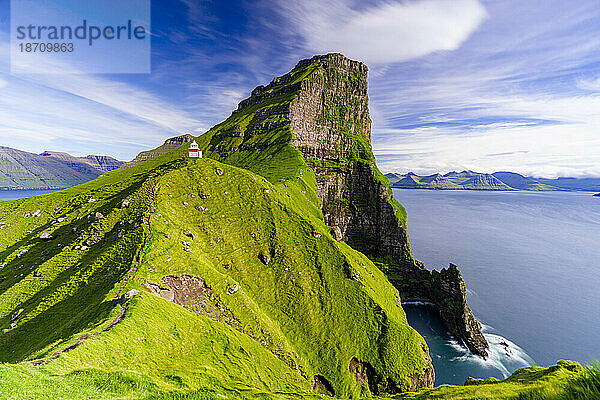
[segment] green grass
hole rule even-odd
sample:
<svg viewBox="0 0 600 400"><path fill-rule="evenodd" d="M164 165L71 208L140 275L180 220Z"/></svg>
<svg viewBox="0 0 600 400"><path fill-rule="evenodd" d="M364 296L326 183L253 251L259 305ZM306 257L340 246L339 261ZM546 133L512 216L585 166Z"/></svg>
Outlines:
<svg viewBox="0 0 600 400"><path fill-rule="evenodd" d="M165 169L176 167L178 154L173 152L128 170L114 170L89 183L48 195L8 202L0 202L0 214L5 227L0 233L0 275L5 279L0 285L0 361L15 362L31 357L56 342L66 340L74 334L96 325L105 319L112 306L106 302L117 291L116 286L132 267L141 248L145 236L141 222L149 210L151 189L154 184L152 177ZM49 232L55 238L47 242L38 238L42 232ZM27 215L40 210L40 216L27 218ZM131 204L123 209L121 204L126 198Z"/></svg>
<svg viewBox="0 0 600 400"><path fill-rule="evenodd" d="M275 186L261 177L240 169L206 160L200 160L167 174L159 184L159 194L156 201L156 219L152 218L154 237L138 279L150 279L170 273L187 273L202 276L219 300L240 320L241 329L264 342L273 353L278 354L292 366L297 365L309 378L316 374L328 377L337 392L357 395L362 390L348 371L348 363L353 356L370 363L384 377L389 376L400 386L409 387L411 374L418 373L425 367L424 342L408 325L403 311L394 301L398 294L381 272L365 256L334 240L321 220L297 205L298 199L293 199L285 186ZM183 251L181 242L191 240L182 235L182 229L189 229L194 235L190 253ZM241 289L234 295L226 295L227 290L236 283ZM267 254L272 259L267 266L259 260L259 254ZM362 274L359 282L350 278L354 270ZM224 172L217 176L217 168Z"/></svg>
<svg viewBox="0 0 600 400"><path fill-rule="evenodd" d="M465 386L454 386L444 385L434 389L423 390L413 393L407 393L392 397L396 399L424 400L429 399L460 400L500 399L510 400L591 400L600 398L600 366L597 362L583 368L578 363L570 361L559 361L557 365L548 368L536 367L523 368L517 371L510 377L503 381L492 378L487 380L469 379Z"/></svg>

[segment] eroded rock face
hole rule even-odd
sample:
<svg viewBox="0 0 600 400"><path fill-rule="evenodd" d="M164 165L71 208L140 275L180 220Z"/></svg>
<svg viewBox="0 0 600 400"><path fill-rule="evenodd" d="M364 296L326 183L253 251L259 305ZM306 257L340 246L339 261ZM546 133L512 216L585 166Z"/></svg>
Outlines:
<svg viewBox="0 0 600 400"><path fill-rule="evenodd" d="M301 68L310 63L320 62L321 66L311 75L310 79L304 80L298 97L291 103L289 113L293 135L292 144L302 152L306 161L314 169L317 179L317 190L322 202L325 224L340 227L344 240L352 246L367 254L378 256L392 255L401 261L411 257L405 226L396 216L395 201L390 189L377 180L374 160L371 149L371 120L369 114L367 88L367 67L362 63L350 60L340 54L330 54L301 61L296 68Z"/></svg>
<svg viewBox="0 0 600 400"><path fill-rule="evenodd" d="M146 282L146 286L156 295L181 306L195 313L203 315L233 327L237 327L239 323L232 314L225 306L212 296L212 290L207 286L203 278L189 274L183 274L181 275L168 275L163 277L160 284L152 282Z"/></svg>
<svg viewBox="0 0 600 400"><path fill-rule="evenodd" d="M441 318L447 327L449 332L455 337L461 339L472 352L487 357L487 350L489 346L481 331L481 325L476 319L466 301L466 285L457 266L451 263L449 268L438 271L428 271L421 262L415 261L412 266L399 266L387 272L389 279L399 291L402 301L425 301L433 303L437 306Z"/></svg>
<svg viewBox="0 0 600 400"><path fill-rule="evenodd" d="M293 137L292 142L303 154L305 159L315 172L317 180L317 190L321 199L325 223L339 227L343 238L350 246L370 256L377 257L391 256L398 266L390 278L400 290L402 298L433 302L438 306L441 316L451 333L465 342L472 352L485 356L488 345L481 332L481 327L466 303L466 286L456 266L438 273L426 270L422 264L412 258L406 226L400 215L401 207L395 200L391 191L376 168L370 144L371 136L367 89L367 67L362 63L350 60L339 54L330 54L301 61L296 68L317 62L321 64L308 79L301 81L299 96L290 105L289 114ZM417 278L417 287L407 288L402 282ZM265 90L257 88L260 95ZM249 99L248 103L253 104L254 100Z"/></svg>
<svg viewBox="0 0 600 400"><path fill-rule="evenodd" d="M349 361L349 370L355 377L357 382L363 386L367 386L372 394L377 395L383 393L400 393L401 391L391 379L384 379L380 376L378 376L375 370L369 363L361 361L355 357ZM435 374L433 366L429 364L427 369L421 374L414 374L411 378L411 386L410 390L413 391L424 387L429 388L433 387L435 379Z"/></svg>

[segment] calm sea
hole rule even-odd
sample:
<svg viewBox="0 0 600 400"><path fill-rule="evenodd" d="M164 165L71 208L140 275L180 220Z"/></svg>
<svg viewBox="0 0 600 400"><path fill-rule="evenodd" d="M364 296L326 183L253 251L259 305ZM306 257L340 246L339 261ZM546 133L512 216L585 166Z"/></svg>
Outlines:
<svg viewBox="0 0 600 400"><path fill-rule="evenodd" d="M394 189L395 197L407 208L408 226L414 256L431 268L446 267L450 261L460 266L468 287L468 300L476 316L484 325L485 335L492 344L491 356L485 361L468 353L445 332L433 308L424 306L406 306L410 323L428 340L437 375L436 384L462 384L468 376L503 378L518 368L530 364L548 366L560 359L569 359L584 362L600 359L600 199L588 193L548 192L497 192L402 190Z"/></svg>
<svg viewBox="0 0 600 400"><path fill-rule="evenodd" d="M49 193L57 191L56 189L52 190L0 190L0 201L14 200L17 199L31 197L35 196Z"/></svg>

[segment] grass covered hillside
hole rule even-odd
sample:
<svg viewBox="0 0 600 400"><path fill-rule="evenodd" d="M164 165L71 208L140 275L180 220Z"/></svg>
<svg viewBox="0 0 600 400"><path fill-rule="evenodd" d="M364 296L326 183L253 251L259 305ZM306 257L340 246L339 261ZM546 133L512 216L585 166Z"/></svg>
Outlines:
<svg viewBox="0 0 600 400"><path fill-rule="evenodd" d="M91 183L38 198L2 203L3 281L0 285L2 328L0 354L4 362L23 362L13 373L71 374L83 370L90 374L131 373L159 391L212 389L236 387L231 365L213 354L213 359L200 355L183 369L172 363L189 355L186 346L202 347L207 335L192 326L203 324L215 330L216 341L241 341L239 351L254 360L257 344L269 362L257 360L244 367L256 369L256 378L246 380L247 390L283 390L279 385L289 385L297 392L319 391L357 397L372 392L414 389L419 377L432 373L425 342L407 323L394 288L368 258L334 239L309 198L292 197L285 182L274 185L257 174L207 159L197 160L178 159L185 147L130 168L114 171ZM113 301L133 287L143 292L123 304ZM192 276L196 279L184 290L173 279ZM273 372L280 378L268 386L262 376ZM227 358L228 345L224 349L208 348ZM174 324L176 313L182 314L181 330ZM151 321L153 329L129 321ZM353 373L348 369L351 361L356 370L367 371ZM208 373L214 378L198 379Z"/></svg>

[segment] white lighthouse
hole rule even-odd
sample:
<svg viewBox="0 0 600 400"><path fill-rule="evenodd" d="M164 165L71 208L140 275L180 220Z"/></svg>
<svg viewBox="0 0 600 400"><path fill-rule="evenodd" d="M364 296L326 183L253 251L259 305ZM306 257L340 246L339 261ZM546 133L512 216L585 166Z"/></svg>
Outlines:
<svg viewBox="0 0 600 400"><path fill-rule="evenodd" d="M199 150L198 144L197 144L194 139L190 144L188 152L190 158L202 158L202 152L203 151Z"/></svg>

